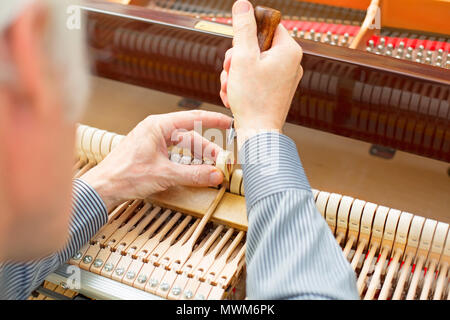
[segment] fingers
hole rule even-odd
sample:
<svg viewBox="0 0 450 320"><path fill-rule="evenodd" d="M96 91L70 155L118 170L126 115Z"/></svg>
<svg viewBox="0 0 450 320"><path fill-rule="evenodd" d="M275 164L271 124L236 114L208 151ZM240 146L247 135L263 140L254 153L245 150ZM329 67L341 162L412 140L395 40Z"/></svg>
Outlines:
<svg viewBox="0 0 450 320"><path fill-rule="evenodd" d="M165 140L168 141L171 137L173 131L177 129L185 129L189 131L194 129L194 127L200 126L203 128L213 128L226 129L230 127L231 123L231 118L221 113L198 110L191 111L183 111L170 113L158 116L158 123L163 133ZM148 117L151 126L155 124L152 122L154 118Z"/></svg>
<svg viewBox="0 0 450 320"><path fill-rule="evenodd" d="M273 40L271 49L265 52L267 56L274 55L279 60L278 54L285 57L292 54L296 58L301 60L303 52L300 46L289 34L286 28L281 24L279 24L275 32Z"/></svg>
<svg viewBox="0 0 450 320"><path fill-rule="evenodd" d="M220 94L220 96L225 107L228 107L226 108L230 109L230 106L228 98L227 93L223 91L221 91Z"/></svg>
<svg viewBox="0 0 450 320"><path fill-rule="evenodd" d="M193 186L198 187L216 186L223 182L223 175L221 171L215 167L210 165L185 165L177 163L172 163L171 167L173 171L172 178L172 184L175 185Z"/></svg>
<svg viewBox="0 0 450 320"><path fill-rule="evenodd" d="M211 160L215 161L217 156L222 149L221 147L214 143L203 137L198 133L194 131L185 132L181 132L177 131L179 132L174 132L171 139L172 143L181 148L190 150L196 159L200 159L207 158Z"/></svg>
<svg viewBox="0 0 450 320"><path fill-rule="evenodd" d="M292 39L285 27L280 23L277 28L274 34L274 36L272 42L272 48L290 44Z"/></svg>
<svg viewBox="0 0 450 320"><path fill-rule="evenodd" d="M239 0L234 3L232 10L233 28L234 36L233 43L234 50L239 52L243 54L259 54L259 50L257 38L257 28L256 21L254 15L254 11L251 3L245 0Z"/></svg>
<svg viewBox="0 0 450 320"><path fill-rule="evenodd" d="M221 87L220 96L225 107L230 108L228 100L227 91L228 78L228 74L227 71L223 70L220 75Z"/></svg>
<svg viewBox="0 0 450 320"><path fill-rule="evenodd" d="M226 92L227 91L227 87L228 75L227 71L223 70L220 75L221 88L221 92L222 91Z"/></svg>
<svg viewBox="0 0 450 320"><path fill-rule="evenodd" d="M233 48L231 48L226 51L223 65L223 69L228 73L231 65L231 60L232 56Z"/></svg>

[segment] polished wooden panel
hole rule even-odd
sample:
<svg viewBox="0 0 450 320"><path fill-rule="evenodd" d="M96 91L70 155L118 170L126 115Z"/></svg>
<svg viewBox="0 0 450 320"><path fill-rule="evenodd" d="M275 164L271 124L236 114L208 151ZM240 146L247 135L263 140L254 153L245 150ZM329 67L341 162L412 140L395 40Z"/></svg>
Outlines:
<svg viewBox="0 0 450 320"><path fill-rule="evenodd" d="M288 118L289 122L445 161L450 161L450 79L448 70L368 53L306 40L299 40L304 52L303 62L304 76L294 98ZM225 51L231 46L230 36L194 29L199 19L136 7L104 3L92 5L88 17L88 36L94 67L94 73L113 79L221 105L219 76L221 71Z"/></svg>

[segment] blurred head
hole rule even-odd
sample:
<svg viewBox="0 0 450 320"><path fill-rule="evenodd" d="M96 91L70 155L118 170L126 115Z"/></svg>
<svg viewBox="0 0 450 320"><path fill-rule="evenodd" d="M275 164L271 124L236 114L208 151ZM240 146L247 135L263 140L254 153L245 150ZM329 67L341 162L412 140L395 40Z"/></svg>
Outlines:
<svg viewBox="0 0 450 320"><path fill-rule="evenodd" d="M60 249L67 241L71 202L71 169L74 162L74 146L75 122L80 115L87 96L88 82L87 64L85 59L83 30L71 30L65 26L69 16L66 9L75 1L57 0L15 0L0 2L0 202L2 206L0 213L0 260L26 260L40 257Z"/></svg>

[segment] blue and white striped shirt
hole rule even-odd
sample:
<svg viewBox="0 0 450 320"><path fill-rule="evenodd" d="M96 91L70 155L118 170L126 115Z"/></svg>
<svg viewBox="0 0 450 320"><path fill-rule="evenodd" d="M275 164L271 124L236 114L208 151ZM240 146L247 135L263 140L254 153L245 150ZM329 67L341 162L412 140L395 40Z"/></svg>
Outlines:
<svg viewBox="0 0 450 320"><path fill-rule="evenodd" d="M325 221L316 209L312 193L300 161L294 142L286 136L275 133L261 133L247 140L240 151L240 157L243 169L249 226L248 230L246 258L247 266L247 296L251 299L358 299L355 274L342 253ZM73 183L74 187L73 215L70 227L70 237L67 247L60 252L38 261L20 264L7 262L0 265L0 299L26 299L35 288L41 284L44 279L72 256L107 222L107 211L102 201L93 188L77 178Z"/></svg>
<svg viewBox="0 0 450 320"><path fill-rule="evenodd" d="M49 274L56 270L60 265L67 261L105 224L108 218L107 210L102 200L95 190L81 180L77 179L73 181L73 195L72 214L69 229L69 237L67 246L59 252L39 260L26 263L20 263L6 262L0 263L0 299L26 299L30 296L31 292L39 286Z"/></svg>
<svg viewBox="0 0 450 320"><path fill-rule="evenodd" d="M342 252L326 222L317 210L311 189L299 158L295 143L285 135L274 133L261 133L247 140L239 153L244 175L244 185L248 217L248 227L246 252L247 274L247 296L251 299L360 299L357 291L355 273Z"/></svg>

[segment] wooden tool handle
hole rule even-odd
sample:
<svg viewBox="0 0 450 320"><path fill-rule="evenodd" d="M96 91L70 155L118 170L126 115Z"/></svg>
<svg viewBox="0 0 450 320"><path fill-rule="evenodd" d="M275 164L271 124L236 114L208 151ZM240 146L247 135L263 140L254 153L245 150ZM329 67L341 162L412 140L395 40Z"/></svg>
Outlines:
<svg viewBox="0 0 450 320"><path fill-rule="evenodd" d="M256 6L254 11L257 25L257 34L258 42L261 52L268 50L271 47L274 34L277 27L281 20L281 15L280 11L270 8L262 6Z"/></svg>

